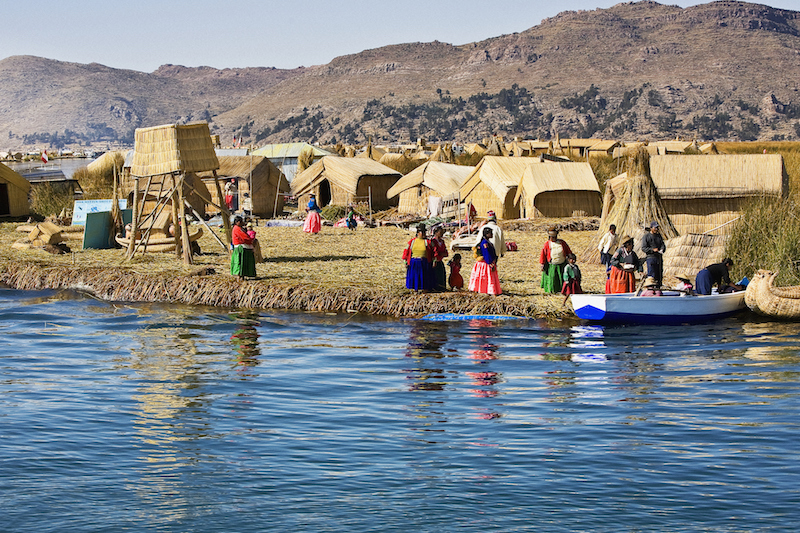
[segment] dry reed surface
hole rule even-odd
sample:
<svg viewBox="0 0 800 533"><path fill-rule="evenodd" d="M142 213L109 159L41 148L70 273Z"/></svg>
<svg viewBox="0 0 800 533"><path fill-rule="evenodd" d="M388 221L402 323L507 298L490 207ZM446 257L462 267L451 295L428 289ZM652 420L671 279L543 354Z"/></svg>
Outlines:
<svg viewBox="0 0 800 533"><path fill-rule="evenodd" d="M562 295L543 295L540 287L539 252L547 234L539 229L524 231L509 229L505 232L505 241L516 241L519 251L506 253L499 263L499 274L504 294L496 297L465 292L419 293L405 289L405 265L400 256L412 234L398 227L360 228L354 232L342 228L323 227L321 234L307 235L300 228L258 227L257 234L266 262L257 265L258 280L240 281L229 274L228 255L209 234L199 239L203 254L195 257L195 266L184 266L173 253L147 253L125 262L122 249L100 250L81 250L79 241L67 241L74 253L54 256L40 249L20 250L11 248L11 244L26 235L15 231L18 224L0 224L0 276L10 287L23 290L79 288L105 299L119 301L153 301L238 308L275 309L376 314L404 317L447 312L474 314L496 314L559 319L573 316L568 302L564 307ZM605 268L596 264L581 264L584 291L602 293L605 280ZM590 245L594 231L563 231L560 236L578 253ZM462 274L467 282L474 261L470 252L462 252ZM213 267L215 274L199 276L192 274L203 267ZM540 227L569 220L543 221Z"/></svg>

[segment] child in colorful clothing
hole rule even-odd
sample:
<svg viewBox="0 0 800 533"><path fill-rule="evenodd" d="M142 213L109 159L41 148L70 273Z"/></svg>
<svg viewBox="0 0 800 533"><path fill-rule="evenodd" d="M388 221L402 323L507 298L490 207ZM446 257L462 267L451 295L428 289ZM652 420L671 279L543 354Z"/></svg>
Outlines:
<svg viewBox="0 0 800 533"><path fill-rule="evenodd" d="M574 253L570 253L566 256L567 260L567 264L564 269L563 276L564 280L561 292L565 297L563 304L564 305L571 294L582 294L583 292L581 286L581 272L576 262L576 256Z"/></svg>
<svg viewBox="0 0 800 533"><path fill-rule="evenodd" d="M464 286L464 280L460 273L461 263L461 254L456 253L448 264L450 267L449 284L452 290L462 290Z"/></svg>

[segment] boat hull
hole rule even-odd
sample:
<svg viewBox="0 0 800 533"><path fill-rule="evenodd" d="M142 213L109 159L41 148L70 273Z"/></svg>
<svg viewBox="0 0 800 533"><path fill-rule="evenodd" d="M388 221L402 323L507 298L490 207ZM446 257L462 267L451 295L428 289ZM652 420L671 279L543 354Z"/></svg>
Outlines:
<svg viewBox="0 0 800 533"><path fill-rule="evenodd" d="M678 293L666 293L662 296L645 297L637 296L633 293L619 294L576 294L571 296L574 312L579 318L596 322L630 324L677 324L706 322L732 315L744 309L744 291L725 294L699 295L682 295Z"/></svg>

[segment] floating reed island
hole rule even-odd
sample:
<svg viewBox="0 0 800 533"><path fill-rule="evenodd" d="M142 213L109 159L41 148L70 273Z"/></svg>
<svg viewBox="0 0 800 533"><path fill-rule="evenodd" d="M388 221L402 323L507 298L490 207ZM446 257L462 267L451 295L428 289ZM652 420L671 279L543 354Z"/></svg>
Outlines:
<svg viewBox="0 0 800 533"><path fill-rule="evenodd" d="M194 257L194 265L186 266L172 253L147 253L126 261L123 249L81 250L78 241L66 241L74 251L61 255L53 255L41 249L18 250L11 245L23 235L15 230L18 224L0 223L0 278L9 287L20 290L79 290L108 301L148 302L258 309L280 309L319 312L359 313L400 317L416 317L431 313L489 314L554 319L574 317L568 302L565 307L562 295L544 295L540 288L539 252L546 239L546 227L552 224L596 230L596 221L561 219L539 219L535 222L511 221L504 238L517 243L519 251L507 252L499 262L499 273L504 294L498 297L467 292L419 293L405 289L405 264L401 258L402 252L412 235L408 230L392 226L372 228L359 227L354 233L344 228L324 227L320 234L310 236L297 227L256 227L265 261L257 265L257 279L242 281L229 275L229 258L211 235L204 234L199 241L202 253ZM584 291L602 293L605 281L605 269L601 264L582 264ZM594 231L565 231L560 234L573 248L582 249L590 244ZM467 279L474 261L470 253L462 253L462 275Z"/></svg>

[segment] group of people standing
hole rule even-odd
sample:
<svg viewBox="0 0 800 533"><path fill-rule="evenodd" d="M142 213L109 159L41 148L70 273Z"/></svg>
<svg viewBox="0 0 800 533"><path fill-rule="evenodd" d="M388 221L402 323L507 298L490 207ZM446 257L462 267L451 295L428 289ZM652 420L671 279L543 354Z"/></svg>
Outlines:
<svg viewBox="0 0 800 533"><path fill-rule="evenodd" d="M605 289L606 294L627 293L637 291L635 272L643 272L643 264L634 250L634 238L626 235L620 239L621 246L612 255L610 252L617 241L615 224L611 226L598 245L601 261L608 268L608 276ZM667 249L657 221L652 221L649 227L649 231L643 236L641 248L645 255L644 263L647 268L647 277L643 280L642 288L647 289L641 294L648 296L660 295L663 287L663 256ZM691 283L693 275L684 273L677 276L679 282L676 290L692 294L710 295L715 285L720 293L743 288L730 283L729 267L733 265L731 258L725 258L722 262L710 265L698 272L696 278L696 287Z"/></svg>
<svg viewBox="0 0 800 533"><path fill-rule="evenodd" d="M447 284L454 290L464 289L464 280L460 273L461 263L461 254L455 254L449 263L451 275L446 275L444 260L449 254L444 239L444 227L435 227L432 239L426 238L427 228L423 225L418 225L415 237L410 240L403 254L407 266L406 287L413 290L424 291L447 291ZM497 224L496 216L490 210L487 222L479 227L477 241L472 248L475 261L470 275L468 287L470 291L495 295L502 294L497 268L497 259L504 254L505 246L502 231Z"/></svg>

